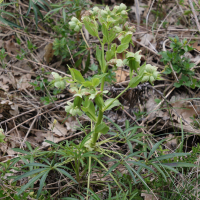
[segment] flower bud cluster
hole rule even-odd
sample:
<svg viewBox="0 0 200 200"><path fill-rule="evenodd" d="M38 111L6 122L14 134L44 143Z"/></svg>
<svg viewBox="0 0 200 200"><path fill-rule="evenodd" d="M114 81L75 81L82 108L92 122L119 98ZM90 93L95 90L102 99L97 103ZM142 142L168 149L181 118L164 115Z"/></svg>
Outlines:
<svg viewBox="0 0 200 200"><path fill-rule="evenodd" d="M65 106L65 110L66 112L71 114L73 116L77 115L81 116L82 115L82 111L77 107L79 106L74 106L74 103L72 103L68 101L68 103L67 101L68 106Z"/></svg>
<svg viewBox="0 0 200 200"><path fill-rule="evenodd" d="M156 80L161 80L160 75L161 74L157 71L157 67L153 66L149 64L148 65L147 63L146 68L144 72L144 75L141 82L145 82L149 81L153 86L153 82Z"/></svg>
<svg viewBox="0 0 200 200"><path fill-rule="evenodd" d="M82 24L76 17L72 17L71 21L69 22L70 28L77 32L79 32L82 27Z"/></svg>

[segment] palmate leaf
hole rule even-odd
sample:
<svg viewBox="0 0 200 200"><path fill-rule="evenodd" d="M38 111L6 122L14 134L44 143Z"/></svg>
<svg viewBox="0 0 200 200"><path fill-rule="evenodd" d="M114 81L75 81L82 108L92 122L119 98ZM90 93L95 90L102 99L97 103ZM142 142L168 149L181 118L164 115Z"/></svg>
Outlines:
<svg viewBox="0 0 200 200"><path fill-rule="evenodd" d="M62 169L58 168L55 169L62 174L63 174L76 183L78 183L69 173Z"/></svg>
<svg viewBox="0 0 200 200"><path fill-rule="evenodd" d="M40 172L45 171L45 169L44 168L40 169L42 168L38 169L36 169L28 172L19 176L15 179L14 179L13 183L14 182L21 179L25 177L28 177L32 175Z"/></svg>
<svg viewBox="0 0 200 200"><path fill-rule="evenodd" d="M18 195L20 195L22 193L36 181L39 179L41 179L39 178L45 174L45 172L43 172L39 174L30 180L26 185L22 186L20 190L17 194Z"/></svg>
<svg viewBox="0 0 200 200"><path fill-rule="evenodd" d="M49 170L45 172L42 177L40 181L40 185L37 195L37 199L38 199L40 195L45 181L50 170Z"/></svg>

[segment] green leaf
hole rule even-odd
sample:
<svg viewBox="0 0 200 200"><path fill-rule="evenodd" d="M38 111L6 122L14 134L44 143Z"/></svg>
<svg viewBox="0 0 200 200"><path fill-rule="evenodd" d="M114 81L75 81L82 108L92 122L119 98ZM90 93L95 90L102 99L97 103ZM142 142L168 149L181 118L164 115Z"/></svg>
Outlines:
<svg viewBox="0 0 200 200"><path fill-rule="evenodd" d="M109 40L108 43L110 44L116 37L116 30L115 32L113 27L109 32L108 39Z"/></svg>
<svg viewBox="0 0 200 200"><path fill-rule="evenodd" d="M106 60L108 61L112 59L115 55L115 51L111 50L108 50L106 53Z"/></svg>
<svg viewBox="0 0 200 200"><path fill-rule="evenodd" d="M83 20L83 22L85 26L85 27L90 34L91 35L95 37L99 36L98 35L98 27L96 26L96 22L92 21L88 18L85 17Z"/></svg>
<svg viewBox="0 0 200 200"><path fill-rule="evenodd" d="M40 180L41 175L42 177L45 172L44 172L42 173L41 173L36 176L29 181L26 185L22 186L20 190L17 194L18 195L20 195L22 193L33 184L34 184L34 182L38 180L39 178Z"/></svg>
<svg viewBox="0 0 200 200"><path fill-rule="evenodd" d="M156 164L162 167L167 169L176 173L179 173L179 171L178 171L172 167L162 164Z"/></svg>
<svg viewBox="0 0 200 200"><path fill-rule="evenodd" d="M83 72L83 76L89 69L90 63L90 51L88 51L88 56L86 61L85 68Z"/></svg>
<svg viewBox="0 0 200 200"><path fill-rule="evenodd" d="M92 81L93 88L94 86L95 88L100 84L100 80L98 78L93 78Z"/></svg>
<svg viewBox="0 0 200 200"><path fill-rule="evenodd" d="M139 162L141 161L134 162L136 161L127 161L127 163L134 163L132 164L137 165L145 168L152 172L156 175L156 172L154 170L143 163Z"/></svg>
<svg viewBox="0 0 200 200"><path fill-rule="evenodd" d="M21 179L25 177L28 177L32 175L46 170L47 169L41 168L43 169L39 168L41 169L36 169L28 172L19 176L15 179L14 179L13 183L14 182Z"/></svg>
<svg viewBox="0 0 200 200"><path fill-rule="evenodd" d="M25 165L21 168L24 168L30 166L36 166L48 168L50 166L40 163L30 163Z"/></svg>
<svg viewBox="0 0 200 200"><path fill-rule="evenodd" d="M90 70L95 71L99 68L98 67L97 65L93 63L90 68Z"/></svg>
<svg viewBox="0 0 200 200"><path fill-rule="evenodd" d="M114 107L121 105L122 104L118 101L120 100L114 100L116 101L112 102L114 99L115 98L111 98L105 101L105 108L104 106L103 111L106 111L104 110L106 107L106 110L109 110L113 108Z"/></svg>
<svg viewBox="0 0 200 200"><path fill-rule="evenodd" d="M102 63L102 51L100 50L98 44L96 47L96 57L98 61L101 68L101 72L102 70L102 66L103 68Z"/></svg>
<svg viewBox="0 0 200 200"><path fill-rule="evenodd" d="M26 17L29 15L32 5L33 2L30 0L29 2L29 6L27 12L25 16Z"/></svg>
<svg viewBox="0 0 200 200"><path fill-rule="evenodd" d="M128 43L128 45L132 37L132 34L130 34L126 35L121 41L121 45L122 44Z"/></svg>
<svg viewBox="0 0 200 200"><path fill-rule="evenodd" d="M16 24L10 21L5 19L0 16L0 21L4 23L6 25L8 25L12 27L12 26L15 27L22 29L24 29L20 26L19 26Z"/></svg>
<svg viewBox="0 0 200 200"><path fill-rule="evenodd" d="M84 78L83 77L80 72L80 71L77 70L72 68L69 68L69 69L74 80L75 81L79 83L85 82Z"/></svg>
<svg viewBox="0 0 200 200"><path fill-rule="evenodd" d="M86 81L81 84L85 87L91 87L93 85L91 81Z"/></svg>
<svg viewBox="0 0 200 200"><path fill-rule="evenodd" d="M158 171L159 172L161 173L165 180L166 182L167 180L167 178L165 174L157 164L153 163L150 164L155 167Z"/></svg>
<svg viewBox="0 0 200 200"><path fill-rule="evenodd" d="M32 155L31 152L26 151L18 148L12 148L12 150L23 154Z"/></svg>
<svg viewBox="0 0 200 200"><path fill-rule="evenodd" d="M97 94L99 95L96 95L95 100L95 102L100 109L102 110L102 109L105 105L101 94Z"/></svg>
<svg viewBox="0 0 200 200"><path fill-rule="evenodd" d="M38 200L41 193L42 189L44 185L44 183L50 170L49 170L45 172L42 177L40 181L40 185L39 189L37 193L37 198Z"/></svg>
<svg viewBox="0 0 200 200"><path fill-rule="evenodd" d="M162 163L162 165L166 165L172 167L200 167L199 165L196 165L192 163L178 162L174 163Z"/></svg>
<svg viewBox="0 0 200 200"><path fill-rule="evenodd" d="M150 158L155 151L166 139L166 138L156 143L152 148L149 154L148 159L150 159Z"/></svg>
<svg viewBox="0 0 200 200"><path fill-rule="evenodd" d="M157 98L153 100L156 102L154 103L158 104L162 101L161 100Z"/></svg>
<svg viewBox="0 0 200 200"><path fill-rule="evenodd" d="M95 128L95 132L98 133L106 134L109 130L109 127L103 122L101 123L96 127Z"/></svg>
<svg viewBox="0 0 200 200"><path fill-rule="evenodd" d="M81 65L83 58L83 56L81 56L75 63L75 67L77 68Z"/></svg>
<svg viewBox="0 0 200 200"><path fill-rule="evenodd" d="M141 81L143 77L141 76L137 76L135 77L134 77L130 80L129 85L130 88L135 88Z"/></svg>
<svg viewBox="0 0 200 200"><path fill-rule="evenodd" d="M106 42L108 42L108 30L105 23L102 23L102 32L105 39L102 39Z"/></svg>
<svg viewBox="0 0 200 200"><path fill-rule="evenodd" d="M83 106L81 107L82 109L86 114L89 118L96 122L97 120L97 118L95 112L95 108L93 102L90 100L88 99L83 102Z"/></svg>
<svg viewBox="0 0 200 200"><path fill-rule="evenodd" d="M124 43L126 44L122 44L117 47L117 53L122 53L123 52L128 48L129 44L130 43Z"/></svg>
<svg viewBox="0 0 200 200"><path fill-rule="evenodd" d="M188 156L192 154L190 153L171 153L173 154L169 154L157 157L151 160L151 162L156 161L165 160L170 159L175 157L184 156Z"/></svg>
<svg viewBox="0 0 200 200"><path fill-rule="evenodd" d="M112 172L120 163L121 162L117 163L116 163L110 167L110 168L103 177L103 178Z"/></svg>
<svg viewBox="0 0 200 200"><path fill-rule="evenodd" d="M62 169L58 168L55 169L62 174L63 174L76 183L78 183L69 173Z"/></svg>

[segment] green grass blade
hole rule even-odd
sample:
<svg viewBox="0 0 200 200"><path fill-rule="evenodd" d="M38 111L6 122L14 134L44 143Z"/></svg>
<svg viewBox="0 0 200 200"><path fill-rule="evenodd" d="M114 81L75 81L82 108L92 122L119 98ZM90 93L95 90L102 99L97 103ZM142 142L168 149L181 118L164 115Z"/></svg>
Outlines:
<svg viewBox="0 0 200 200"><path fill-rule="evenodd" d="M29 14L32 6L32 0L29 1L29 6L27 12L25 16L26 18Z"/></svg>

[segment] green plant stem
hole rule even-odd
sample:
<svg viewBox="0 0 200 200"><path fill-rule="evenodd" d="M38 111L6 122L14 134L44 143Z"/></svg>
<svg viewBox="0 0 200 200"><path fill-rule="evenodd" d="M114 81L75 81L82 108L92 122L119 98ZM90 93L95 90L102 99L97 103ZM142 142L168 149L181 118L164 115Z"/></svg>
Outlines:
<svg viewBox="0 0 200 200"><path fill-rule="evenodd" d="M100 124L103 118L103 114L106 109L117 99L125 92L131 87L129 85L125 90L120 93L114 100L103 109L103 111L101 110L99 110L99 113L96 125L95 124L95 128ZM99 134L98 132L94 132L93 135L92 140L91 147L94 147L98 138L98 134ZM102 79L101 90L104 85L104 83Z"/></svg>
<svg viewBox="0 0 200 200"><path fill-rule="evenodd" d="M86 40L82 30L81 28L81 33L84 40L88 48L89 49L90 49L89 44L88 46L87 40Z"/></svg>
<svg viewBox="0 0 200 200"><path fill-rule="evenodd" d="M103 110L103 112L106 111L109 106L113 104L112 103L116 100L125 92L130 88L130 86L126 86L128 87L120 93L117 97L112 100L113 101L109 103Z"/></svg>
<svg viewBox="0 0 200 200"><path fill-rule="evenodd" d="M91 163L91 155L89 158L89 163L88 172L88 176L87 189L87 195L86 200L90 199L89 198L89 193L90 181L90 177Z"/></svg>
<svg viewBox="0 0 200 200"><path fill-rule="evenodd" d="M94 147L98 138L98 132L95 132L95 129L94 132L92 138L91 147ZM102 110L99 110L99 113L96 125L95 124L95 128L101 123L103 117L103 113Z"/></svg>
<svg viewBox="0 0 200 200"><path fill-rule="evenodd" d="M102 64L103 62L102 71L104 73L106 73L107 67L105 66L104 53L104 45L105 44L101 43L102 49ZM94 147L98 138L98 134L100 133L94 131L92 138L91 147ZM100 124L103 118L103 112L100 108L99 112L97 122L95 126L95 128ZM100 89L103 93L105 81L105 77L103 77L102 80L101 87ZM103 96L102 97L103 99Z"/></svg>

